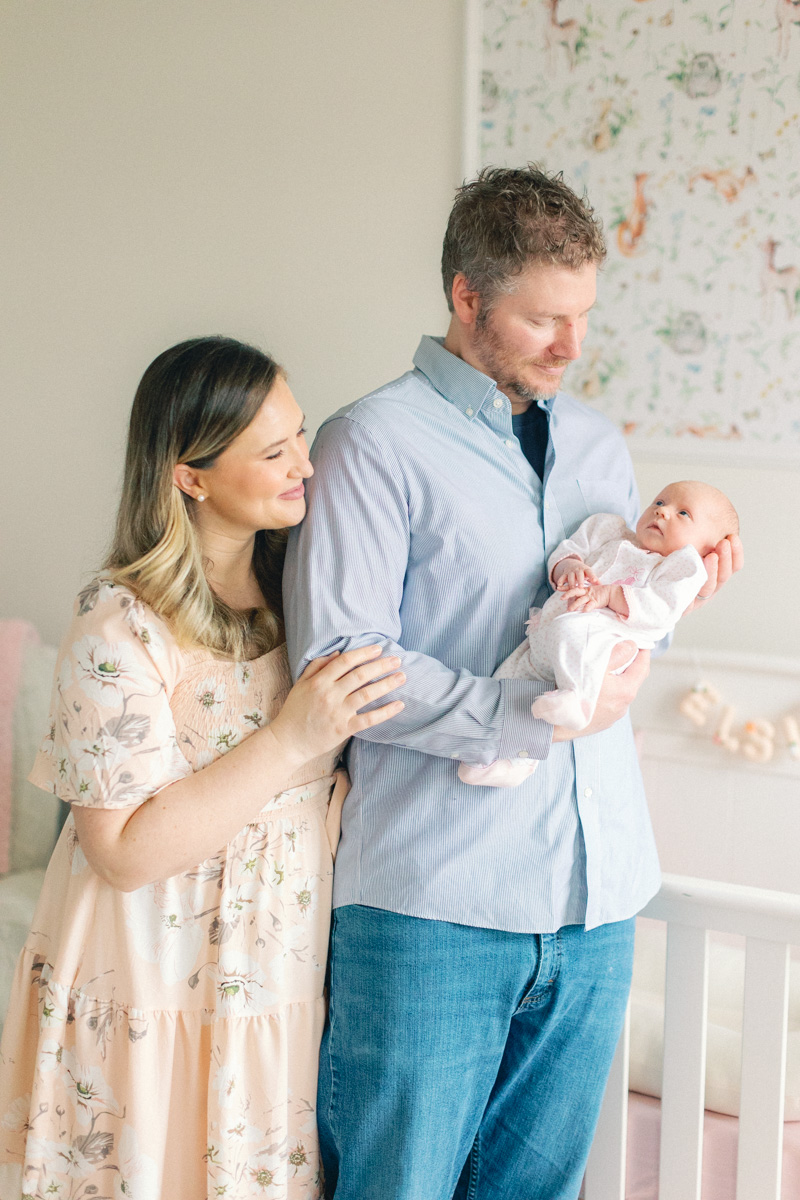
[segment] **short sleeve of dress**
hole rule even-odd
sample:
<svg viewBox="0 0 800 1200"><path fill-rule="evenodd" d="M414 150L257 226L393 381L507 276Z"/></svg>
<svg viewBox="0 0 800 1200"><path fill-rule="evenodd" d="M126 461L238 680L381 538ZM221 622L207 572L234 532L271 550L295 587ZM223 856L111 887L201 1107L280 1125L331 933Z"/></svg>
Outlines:
<svg viewBox="0 0 800 1200"><path fill-rule="evenodd" d="M182 671L182 656L166 625L128 590L99 579L79 593L73 620L59 652L52 694L49 727L29 778L31 782L70 803L93 807L124 808L137 806L165 787L192 772L179 748L169 699Z"/></svg>

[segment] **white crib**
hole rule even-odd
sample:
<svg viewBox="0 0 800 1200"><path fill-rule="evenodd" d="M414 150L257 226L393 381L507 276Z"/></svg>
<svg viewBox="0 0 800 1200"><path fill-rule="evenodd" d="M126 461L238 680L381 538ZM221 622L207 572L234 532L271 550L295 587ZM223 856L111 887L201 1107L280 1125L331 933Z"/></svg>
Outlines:
<svg viewBox="0 0 800 1200"><path fill-rule="evenodd" d="M790 945L800 945L800 895L670 875L642 915L667 922L667 961L659 1177L659 1200L700 1200L703 1133L708 977L708 943L710 931L746 936L745 986L736 1200L781 1200ZM625 1200L628 1099L628 1063L629 1029L627 1020L610 1076L585 1181L585 1200Z"/></svg>

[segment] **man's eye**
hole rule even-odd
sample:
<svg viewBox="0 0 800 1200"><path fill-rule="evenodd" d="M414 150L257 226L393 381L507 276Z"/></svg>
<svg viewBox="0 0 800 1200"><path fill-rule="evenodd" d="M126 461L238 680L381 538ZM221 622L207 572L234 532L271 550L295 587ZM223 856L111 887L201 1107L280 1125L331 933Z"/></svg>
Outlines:
<svg viewBox="0 0 800 1200"><path fill-rule="evenodd" d="M297 436L304 436L307 431L307 429L304 425L298 432Z"/></svg>

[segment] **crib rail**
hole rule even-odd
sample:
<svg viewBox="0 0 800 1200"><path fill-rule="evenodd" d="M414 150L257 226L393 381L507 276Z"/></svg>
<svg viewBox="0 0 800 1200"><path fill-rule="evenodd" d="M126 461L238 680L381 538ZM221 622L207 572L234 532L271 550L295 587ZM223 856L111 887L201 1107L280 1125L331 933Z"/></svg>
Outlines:
<svg viewBox="0 0 800 1200"><path fill-rule="evenodd" d="M780 1200L789 984L789 945L800 944L800 896L667 874L660 890L641 915L667 922L667 955L659 1181L659 1200L699 1200L701 1187L708 978L708 931L745 935L746 945L740 1116L737 1170L737 1200ZM626 1020L612 1069L586 1173L585 1200L625 1200L629 1024Z"/></svg>

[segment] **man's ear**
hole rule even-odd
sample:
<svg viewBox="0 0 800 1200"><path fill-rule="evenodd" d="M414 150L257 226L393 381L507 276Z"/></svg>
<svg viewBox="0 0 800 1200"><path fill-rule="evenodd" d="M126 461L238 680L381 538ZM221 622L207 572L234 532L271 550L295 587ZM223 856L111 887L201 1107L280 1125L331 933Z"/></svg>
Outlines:
<svg viewBox="0 0 800 1200"><path fill-rule="evenodd" d="M480 309L481 300L479 293L471 289L465 275L458 272L454 277L452 289L452 299L454 312L463 325L471 326L476 323Z"/></svg>

